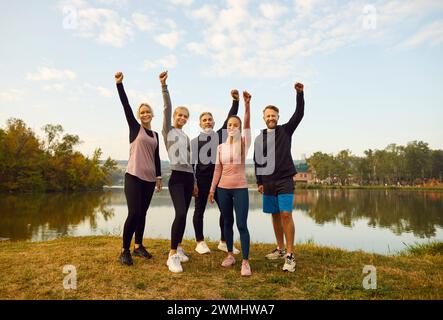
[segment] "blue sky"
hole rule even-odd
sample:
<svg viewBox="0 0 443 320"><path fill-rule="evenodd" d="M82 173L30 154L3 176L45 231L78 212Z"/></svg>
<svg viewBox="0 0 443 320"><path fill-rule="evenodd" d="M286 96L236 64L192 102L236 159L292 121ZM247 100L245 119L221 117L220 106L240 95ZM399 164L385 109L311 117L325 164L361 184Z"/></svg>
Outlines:
<svg viewBox="0 0 443 320"><path fill-rule="evenodd" d="M116 91L113 76L116 71L124 72L127 92L134 110L142 100L154 106L153 128L160 132L162 120L161 92L157 75L164 69L169 70L169 87L174 105L185 105L190 108L191 117L186 129L191 138L199 133L198 116L202 111L212 111L218 125L222 123L231 104L230 89L248 90L252 95L252 133L264 127L260 112L267 104L274 104L281 109L281 123L288 120L295 108L294 81L305 83L306 115L294 135L292 152L295 158L318 151L334 153L346 148L360 156L367 148L382 149L390 143L404 144L413 140L425 140L433 149L443 149L443 2L430 0L412 1L343 1L309 0L263 1L232 0L226 1L174 0L161 1L115 0L17 1L0 3L0 35L2 42L0 53L0 123L2 127L9 117L21 118L41 136L40 128L47 123L61 124L67 132L79 135L83 142L78 149L90 156L96 147L101 147L105 156L121 159L128 158L128 129ZM167 159L163 143L160 157Z"/></svg>

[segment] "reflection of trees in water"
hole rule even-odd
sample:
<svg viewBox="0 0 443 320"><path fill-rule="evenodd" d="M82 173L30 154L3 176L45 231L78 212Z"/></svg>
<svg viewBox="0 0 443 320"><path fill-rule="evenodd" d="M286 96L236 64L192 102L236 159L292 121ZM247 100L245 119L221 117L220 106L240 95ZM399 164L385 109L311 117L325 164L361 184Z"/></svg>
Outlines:
<svg viewBox="0 0 443 320"><path fill-rule="evenodd" d="M309 208L308 213L317 223L322 224L330 222L338 221L344 225L351 226L353 221L364 218L368 219L368 225L375 227L381 227L388 228L398 235L404 232L413 232L415 236L424 237L433 237L436 233L436 226L443 227L443 193L433 192L404 192L400 191L358 190L311 190L306 192L312 195L305 195L295 196L298 203L309 202Z"/></svg>
<svg viewBox="0 0 443 320"><path fill-rule="evenodd" d="M345 226L351 226L357 219L367 219L370 226L388 228L398 235L404 232L413 232L415 236L426 237L436 236L436 227L443 227L443 193L435 192L415 192L364 190L297 190L295 196L296 209L306 212L316 223L321 224L338 221ZM93 231L98 228L97 221L100 216L106 221L114 218L114 206L126 206L126 201L123 189L99 193L61 194L26 195L0 195L0 236L18 240L24 240L54 232L57 236L69 234L71 227L87 222ZM172 208L172 204L168 190L155 194L150 208L165 207ZM252 189L249 193L250 210L262 210L262 196ZM188 214L193 215L194 206L193 201Z"/></svg>
<svg viewBox="0 0 443 320"><path fill-rule="evenodd" d="M164 189L159 193L154 193L153 200L152 198L151 208L157 206L168 207L172 206L172 201L168 189ZM122 205L126 206L126 199L124 194L123 189L114 189L109 192L109 196L111 200L113 205ZM251 210L258 209L262 209L262 197L256 190L251 190L249 193L249 203L250 201L249 209ZM194 206L194 198L191 202L191 205L188 214L192 212L193 214ZM208 209L210 205L208 202Z"/></svg>
<svg viewBox="0 0 443 320"><path fill-rule="evenodd" d="M10 195L0 197L0 235L16 240L26 240L40 234L42 229L61 235L68 235L71 226L75 226L87 221L92 229L97 229L97 218L100 213L106 221L113 218L114 214L114 209L108 208L109 203L106 199L106 194L93 192L92 193L66 194L18 195L20 196Z"/></svg>

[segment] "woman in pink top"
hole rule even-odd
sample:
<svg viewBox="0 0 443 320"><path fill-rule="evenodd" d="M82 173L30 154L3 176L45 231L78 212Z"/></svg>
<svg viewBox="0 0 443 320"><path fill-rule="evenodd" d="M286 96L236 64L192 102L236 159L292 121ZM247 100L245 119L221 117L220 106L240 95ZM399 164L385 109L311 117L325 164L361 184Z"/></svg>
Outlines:
<svg viewBox="0 0 443 320"><path fill-rule="evenodd" d="M235 208L235 219L240 235L242 253L243 259L241 271L241 276L251 276L251 269L249 263L249 257L250 237L247 225L247 221L249 205L248 188L245 170L245 160L251 142L250 123L250 103L251 95L244 90L243 95L245 103L245 111L243 133L241 127L241 119L237 116L233 116L229 117L227 126L228 138L226 142L218 146L215 168L209 198L210 203L214 203L215 193L216 191L220 205L220 209L224 219L224 230L228 250L228 254L221 266L228 267L232 266L235 262L233 251L233 232L234 216L233 212Z"/></svg>

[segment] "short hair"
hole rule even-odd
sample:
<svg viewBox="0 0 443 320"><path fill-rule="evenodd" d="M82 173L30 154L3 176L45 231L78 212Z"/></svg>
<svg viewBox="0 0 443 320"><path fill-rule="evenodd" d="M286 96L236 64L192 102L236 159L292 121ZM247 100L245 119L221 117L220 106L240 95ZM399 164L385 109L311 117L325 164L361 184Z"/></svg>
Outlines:
<svg viewBox="0 0 443 320"><path fill-rule="evenodd" d="M201 118L206 115L208 115L212 117L213 119L213 116L211 112L204 112L200 114L199 119L201 122Z"/></svg>
<svg viewBox="0 0 443 320"><path fill-rule="evenodd" d="M277 112L278 113L279 113L279 109L275 106L271 105L269 105L265 107L263 111L263 115L267 109L270 109Z"/></svg>
<svg viewBox="0 0 443 320"><path fill-rule="evenodd" d="M175 115L178 111L178 110L182 109L180 110L185 110L187 113L189 118L190 114L190 113L187 107L183 106L179 106L175 108L173 115Z"/></svg>
<svg viewBox="0 0 443 320"><path fill-rule="evenodd" d="M144 106L148 108L150 113L151 113L153 117L154 115L153 110L151 106L147 103L141 103L137 111L137 116L140 120L140 109Z"/></svg>

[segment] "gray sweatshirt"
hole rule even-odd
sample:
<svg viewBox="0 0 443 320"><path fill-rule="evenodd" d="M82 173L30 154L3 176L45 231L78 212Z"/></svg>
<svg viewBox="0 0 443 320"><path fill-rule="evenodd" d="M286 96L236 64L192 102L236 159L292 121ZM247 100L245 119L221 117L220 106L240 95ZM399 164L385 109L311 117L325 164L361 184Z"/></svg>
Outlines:
<svg viewBox="0 0 443 320"><path fill-rule="evenodd" d="M167 85L162 86L162 92L164 104L163 116L163 126L162 133L170 162L171 168L173 170L193 173L193 168L191 164L191 153L190 146L191 146L189 137L180 129L173 127L171 123L172 119L172 105Z"/></svg>

